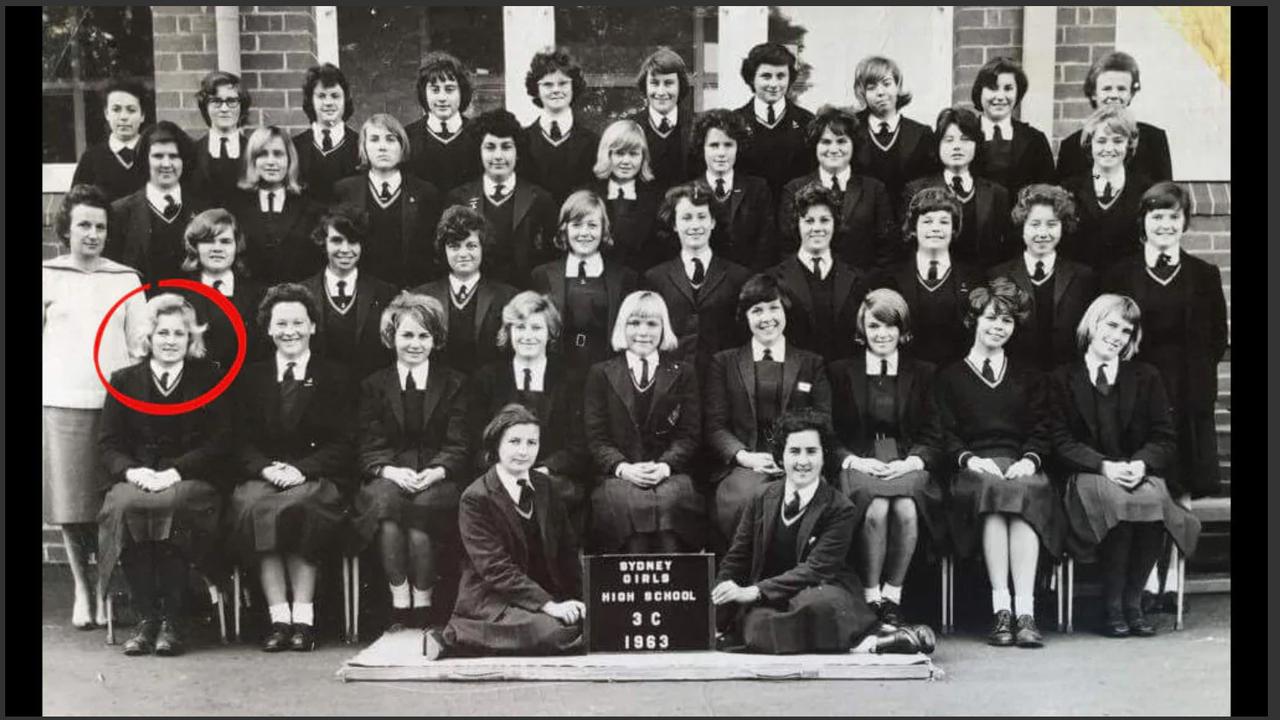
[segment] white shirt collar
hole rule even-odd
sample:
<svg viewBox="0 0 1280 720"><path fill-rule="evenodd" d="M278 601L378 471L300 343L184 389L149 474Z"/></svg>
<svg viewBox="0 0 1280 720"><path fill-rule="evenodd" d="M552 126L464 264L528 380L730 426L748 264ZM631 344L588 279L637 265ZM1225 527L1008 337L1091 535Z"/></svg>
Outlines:
<svg viewBox="0 0 1280 720"><path fill-rule="evenodd" d="M773 362L785 362L786 352L786 338L784 336L779 338L773 347L769 348ZM753 360L757 362L763 360L763 354L766 347L753 337L751 341Z"/></svg>
<svg viewBox="0 0 1280 720"><path fill-rule="evenodd" d="M517 177L513 172L503 183L504 200L513 195L516 187ZM482 175L482 184L484 192L487 198L492 198L497 184L487 175Z"/></svg>
<svg viewBox="0 0 1280 720"><path fill-rule="evenodd" d="M850 178L852 174L852 168L851 166L834 175L839 179L840 188L844 191L847 191ZM819 173L821 184L825 187L830 188L833 175L823 168L819 168Z"/></svg>
<svg viewBox="0 0 1280 720"><path fill-rule="evenodd" d="M399 361L396 364L402 392L405 388L407 375L412 372L417 390L426 390L427 378L429 373L430 359L411 369Z"/></svg>
<svg viewBox="0 0 1280 720"><path fill-rule="evenodd" d="M498 477L504 488L514 504L518 507L521 490L519 480L524 479L529 481L531 488L532 484L527 475L521 477L513 476L500 466L495 464L494 468Z"/></svg>
<svg viewBox="0 0 1280 720"><path fill-rule="evenodd" d="M240 154L240 146L239 129L237 128L229 132L223 133L210 125L207 142L207 147L209 155L216 158L220 156L221 150L221 139L225 137L228 140L227 147L228 158L239 158Z"/></svg>
<svg viewBox="0 0 1280 720"><path fill-rule="evenodd" d="M607 193L606 199L616 199L618 190L621 189L625 199L633 200L637 199L636 184L635 179L620 183L611 178L608 182Z"/></svg>
<svg viewBox="0 0 1280 720"><path fill-rule="evenodd" d="M169 373L169 381L171 386L168 390L172 390L172 386L182 374L185 363L185 359L172 368L167 370L161 368L156 360L152 358L149 363L152 374L157 378L161 377L165 372Z"/></svg>
<svg viewBox="0 0 1280 720"><path fill-rule="evenodd" d="M997 124L1001 128L1003 139L1007 141L1012 140L1013 136L1013 131L1012 116L1006 116L1001 122L997 123L992 122L985 114L980 114L980 121L985 140L990 140L993 138L994 128Z"/></svg>
<svg viewBox="0 0 1280 720"><path fill-rule="evenodd" d="M371 171L367 176L369 184L373 189L375 197L379 196L382 190L382 183L387 183L389 192L394 197L399 191L403 182L403 177L399 169L395 169L389 174L381 178L375 178Z"/></svg>
<svg viewBox="0 0 1280 720"><path fill-rule="evenodd" d="M311 128L313 132L313 140L317 148L322 146L325 129L329 131L330 137L334 148L341 145L345 136L346 128L344 122L339 122L332 127L328 127L318 121L311 124Z"/></svg>
<svg viewBox="0 0 1280 720"><path fill-rule="evenodd" d="M972 175L967 169L963 172L959 173L955 173L949 169L944 169L943 174L944 180L949 190L951 188L954 178L958 176L961 178L966 193L973 189L974 185Z"/></svg>
<svg viewBox="0 0 1280 720"><path fill-rule="evenodd" d="M276 376L277 382L282 382L289 362L295 363L294 372L294 376L295 380L301 380L307 377L307 370L311 354L309 349L295 360L289 360L277 352L275 357L276 363Z"/></svg>
<svg viewBox="0 0 1280 720"><path fill-rule="evenodd" d="M1119 359L1115 358L1105 363L1093 357L1093 355L1086 352L1084 357L1087 368L1089 381L1096 386L1096 382L1097 370L1100 365L1104 368L1104 372L1110 385L1114 386L1118 371Z"/></svg>
<svg viewBox="0 0 1280 720"><path fill-rule="evenodd" d="M527 362L518 356L513 356L512 365L516 389L523 389L523 370L527 368L531 371L531 391L540 392L544 390L544 381L548 358L544 355L531 362Z"/></svg>
<svg viewBox="0 0 1280 720"><path fill-rule="evenodd" d="M585 260L586 264L586 273L588 277L593 278L598 277L604 273L604 265L602 253L597 252L585 258L581 258L571 252L566 255L565 273L567 278L576 278L578 274L578 268L579 262Z"/></svg>
<svg viewBox="0 0 1280 720"><path fill-rule="evenodd" d="M734 169L722 176L717 176L709 170L705 174L708 185L714 194L716 189L716 181L722 178L725 186L726 193L731 193L734 186Z"/></svg>
<svg viewBox="0 0 1280 720"><path fill-rule="evenodd" d="M568 135L573 126L574 120L572 111L565 112L558 116L552 117L544 110L540 113L539 124L543 132L550 136L551 122L556 121L563 136Z"/></svg>
<svg viewBox="0 0 1280 720"><path fill-rule="evenodd" d="M896 131L902 119L902 115L900 112L895 114L894 118L889 121L885 121L871 113L868 113L868 119L867 124L869 132L874 135L879 133L882 124L887 125L890 133Z"/></svg>
<svg viewBox="0 0 1280 720"><path fill-rule="evenodd" d="M812 272L813 261L815 257L822 260L820 267L822 280L830 274L833 264L832 254L829 247L824 253L817 255L813 255L803 248L798 251L797 256L803 268L808 272Z"/></svg>
<svg viewBox="0 0 1280 720"><path fill-rule="evenodd" d="M352 270L348 276L341 278L334 274L331 269L326 268L324 273L325 279L326 291L330 297L335 297L339 296L337 283L340 279L346 283L344 287L345 292L344 295L351 296L355 293L358 274L358 268Z"/></svg>
<svg viewBox="0 0 1280 720"><path fill-rule="evenodd" d="M635 354L628 349L625 353L626 359L634 380L638 383L642 374L641 357ZM648 360L648 378L651 383L654 380L659 362L659 352L655 351L644 358Z"/></svg>
<svg viewBox="0 0 1280 720"><path fill-rule="evenodd" d="M978 353L975 348L971 348L965 358L976 368L980 370L985 360L990 359L993 371L998 379L1003 377L1005 367L1007 366L1007 354L1001 350L997 356L993 356L989 358Z"/></svg>
<svg viewBox="0 0 1280 720"><path fill-rule="evenodd" d="M888 376L898 376L899 352L895 350L891 355L883 358L868 350L865 352L866 364L866 374L872 376L879 376L881 373L881 360L888 360Z"/></svg>
<svg viewBox="0 0 1280 720"><path fill-rule="evenodd" d="M930 259L918 252L915 256L916 267L920 277L927 277L930 264ZM942 278L950 268L951 260L949 254L937 258L938 262L938 277Z"/></svg>
<svg viewBox="0 0 1280 720"><path fill-rule="evenodd" d="M766 103L757 97L753 99L754 111L757 119L762 123L767 122L768 108L772 104L774 111L776 121L780 121L786 108L786 99L777 101L773 103Z"/></svg>
<svg viewBox="0 0 1280 720"><path fill-rule="evenodd" d="M456 296L459 290L464 284L461 280L451 273L449 273L448 278L452 293ZM482 277L482 274L478 274L465 284L468 289L468 297L474 294L476 288Z"/></svg>
<svg viewBox="0 0 1280 720"><path fill-rule="evenodd" d="M181 185L177 185L169 190L163 191L148 182L145 186L145 191L148 202L156 209L162 211L169 204L165 198L166 195L171 196L176 204L181 206L182 202L182 190Z"/></svg>
<svg viewBox="0 0 1280 720"><path fill-rule="evenodd" d="M202 272L201 283L212 288L215 281L221 281L221 285L218 289L223 295L228 296L234 295L235 280L234 273L229 269L218 275L212 275L206 272Z"/></svg>
<svg viewBox="0 0 1280 720"><path fill-rule="evenodd" d="M648 111L650 120L653 128L658 128L664 117L668 120L669 124L673 128L678 124L678 107L673 107L671 111L664 115L658 112L649 106Z"/></svg>
<svg viewBox="0 0 1280 720"><path fill-rule="evenodd" d="M463 123L461 113L456 113L445 121L441 121L438 117L433 114L428 114L428 128L438 135L443 130L448 130L451 135L456 135Z"/></svg>
<svg viewBox="0 0 1280 720"><path fill-rule="evenodd" d="M1023 252L1024 262L1029 275L1034 275L1036 262L1042 260L1044 270L1046 277L1052 274L1056 261L1056 250L1042 257L1034 256L1028 252Z"/></svg>
<svg viewBox="0 0 1280 720"><path fill-rule="evenodd" d="M1154 268L1157 263L1159 255L1163 253L1169 256L1169 261L1170 265L1178 265L1180 261L1180 247L1176 246L1163 251L1156 249L1153 245L1149 243L1144 243L1144 254L1147 268Z"/></svg>
<svg viewBox="0 0 1280 720"><path fill-rule="evenodd" d="M798 494L801 514L812 500L821 481L821 480L810 483L807 487L799 489L792 485L791 480L786 480L784 485L782 503L782 511L785 512L785 508L787 503L792 496ZM795 522L799 517L798 515L792 518L791 522Z"/></svg>
<svg viewBox="0 0 1280 720"><path fill-rule="evenodd" d="M713 254L709 246L705 246L699 251L695 253L682 248L680 252L680 256L687 277L691 279L694 273L693 260L696 258L702 260L705 282L705 273L709 271L711 261Z"/></svg>
<svg viewBox="0 0 1280 720"><path fill-rule="evenodd" d="M108 135L108 146L112 153L117 153L126 147L136 151L140 140L140 135L136 135L130 142L124 142L120 141L113 135Z"/></svg>
<svg viewBox="0 0 1280 720"><path fill-rule="evenodd" d="M274 193L274 212L282 214L288 193L283 186L270 192ZM268 204L267 200L268 190L259 188L258 193L261 212L268 213Z"/></svg>

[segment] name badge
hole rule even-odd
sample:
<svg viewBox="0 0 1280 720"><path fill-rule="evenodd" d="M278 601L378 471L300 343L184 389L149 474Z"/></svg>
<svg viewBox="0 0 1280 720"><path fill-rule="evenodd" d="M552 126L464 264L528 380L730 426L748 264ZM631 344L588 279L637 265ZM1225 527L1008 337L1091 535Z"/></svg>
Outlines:
<svg viewBox="0 0 1280 720"><path fill-rule="evenodd" d="M797 389L801 392L811 392L812 386L810 383L801 381L797 383Z"/></svg>

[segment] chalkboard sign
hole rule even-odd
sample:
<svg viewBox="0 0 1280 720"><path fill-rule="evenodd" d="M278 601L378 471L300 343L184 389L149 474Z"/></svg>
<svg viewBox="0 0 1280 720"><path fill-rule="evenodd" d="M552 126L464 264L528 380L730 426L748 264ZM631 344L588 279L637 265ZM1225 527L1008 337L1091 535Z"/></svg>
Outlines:
<svg viewBox="0 0 1280 720"><path fill-rule="evenodd" d="M710 554L625 554L585 556L583 582L587 608L586 631L589 652L704 651L714 648L714 608L709 595L714 574L714 556Z"/></svg>

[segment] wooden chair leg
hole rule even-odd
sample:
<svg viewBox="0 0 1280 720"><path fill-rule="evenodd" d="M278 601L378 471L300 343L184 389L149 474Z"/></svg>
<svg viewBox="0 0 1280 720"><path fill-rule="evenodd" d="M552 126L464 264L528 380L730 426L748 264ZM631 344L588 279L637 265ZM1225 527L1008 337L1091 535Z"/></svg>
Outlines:
<svg viewBox="0 0 1280 720"><path fill-rule="evenodd" d="M1073 623L1074 574L1074 560L1068 557L1067 564L1067 577L1066 584L1067 588L1066 623L1066 630L1068 634L1074 632Z"/></svg>
<svg viewBox="0 0 1280 720"><path fill-rule="evenodd" d="M1185 569L1185 556L1174 547L1177 555L1177 564L1176 569L1178 582L1177 600L1175 622L1175 630L1183 630L1184 604L1184 597L1186 576Z"/></svg>
<svg viewBox="0 0 1280 720"><path fill-rule="evenodd" d="M106 597L107 631L107 636L106 645L116 645L115 637L114 616L114 595L108 590Z"/></svg>
<svg viewBox="0 0 1280 720"><path fill-rule="evenodd" d="M1064 607L1063 578L1064 572L1063 563L1055 561L1051 580L1056 591L1057 621L1057 629L1060 633L1064 631Z"/></svg>
<svg viewBox="0 0 1280 720"><path fill-rule="evenodd" d="M940 632L947 633L947 604L946 599L947 577L946 566L947 568L947 559L944 557L940 559L939 569L940 571Z"/></svg>
<svg viewBox="0 0 1280 720"><path fill-rule="evenodd" d="M352 604L353 608L352 621L352 634L353 642L359 643L359 626L360 584L359 556L355 555L352 559Z"/></svg>
<svg viewBox="0 0 1280 720"><path fill-rule="evenodd" d="M226 613L226 598L225 594L218 588L216 601L218 614L220 637L221 643L225 645L228 644Z"/></svg>
<svg viewBox="0 0 1280 720"><path fill-rule="evenodd" d="M241 577L240 568L237 564L233 569L232 579L233 581L233 618L234 638L238 643L241 638Z"/></svg>
<svg viewBox="0 0 1280 720"><path fill-rule="evenodd" d="M343 611L343 637L345 642L350 643L352 627L351 620L351 587L350 558L344 555L341 559L342 575Z"/></svg>

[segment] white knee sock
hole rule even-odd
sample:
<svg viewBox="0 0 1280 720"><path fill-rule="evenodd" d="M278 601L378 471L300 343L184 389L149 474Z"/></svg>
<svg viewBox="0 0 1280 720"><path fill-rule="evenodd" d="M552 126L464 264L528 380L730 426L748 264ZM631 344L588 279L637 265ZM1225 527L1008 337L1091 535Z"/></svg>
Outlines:
<svg viewBox="0 0 1280 720"><path fill-rule="evenodd" d="M271 604L268 609L271 621L273 623L291 624L292 619L289 603Z"/></svg>
<svg viewBox="0 0 1280 720"><path fill-rule="evenodd" d="M997 590L993 589L991 594L992 600L992 613L994 614L1001 610L1012 611L1010 592L1006 589Z"/></svg>
<svg viewBox="0 0 1280 720"><path fill-rule="evenodd" d="M292 616L295 624L310 625L314 625L314 607L313 603L308 603L294 602L292 605Z"/></svg>
<svg viewBox="0 0 1280 720"><path fill-rule="evenodd" d="M391 593L393 608L402 609L408 609L410 606L410 587L407 578L404 582L398 585L392 584L389 585Z"/></svg>
<svg viewBox="0 0 1280 720"><path fill-rule="evenodd" d="M1018 595L1015 599L1015 604L1018 616L1026 615L1030 615L1034 617L1035 613L1034 606L1034 594Z"/></svg>
<svg viewBox="0 0 1280 720"><path fill-rule="evenodd" d="M886 583L881 587L881 592L884 598L897 604L901 604L902 586L896 586Z"/></svg>
<svg viewBox="0 0 1280 720"><path fill-rule="evenodd" d="M1177 570L1177 551L1175 546L1171 551L1170 563L1165 575L1164 592L1177 592L1179 588L1179 580Z"/></svg>
<svg viewBox="0 0 1280 720"><path fill-rule="evenodd" d="M412 587L412 599L413 607L419 608L430 607L432 604L432 588L422 590Z"/></svg>
<svg viewBox="0 0 1280 720"><path fill-rule="evenodd" d="M1158 564L1152 568L1152 570L1148 577L1144 590L1158 595L1160 591L1159 576L1159 568Z"/></svg>
<svg viewBox="0 0 1280 720"><path fill-rule="evenodd" d="M881 591L879 587L867 588L864 587L863 591L865 601L869 604L878 603L882 597Z"/></svg>

